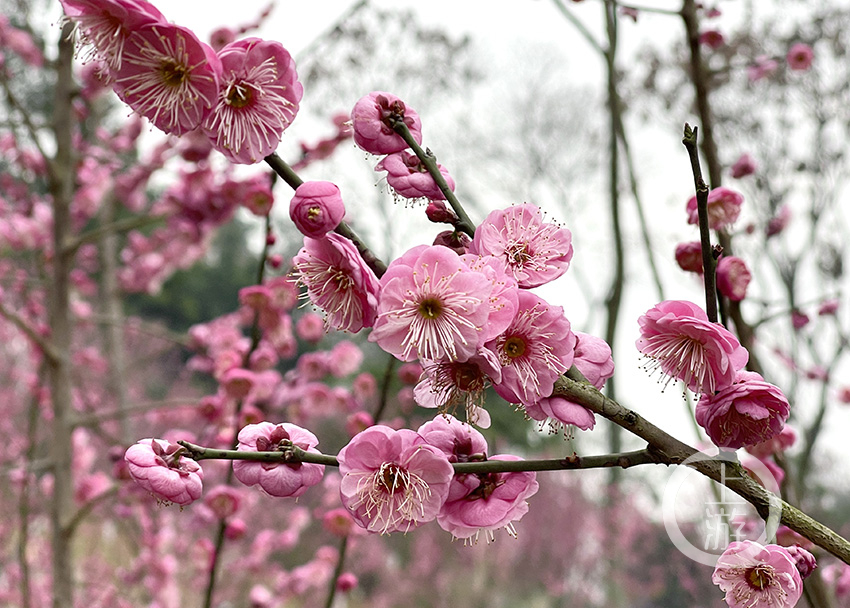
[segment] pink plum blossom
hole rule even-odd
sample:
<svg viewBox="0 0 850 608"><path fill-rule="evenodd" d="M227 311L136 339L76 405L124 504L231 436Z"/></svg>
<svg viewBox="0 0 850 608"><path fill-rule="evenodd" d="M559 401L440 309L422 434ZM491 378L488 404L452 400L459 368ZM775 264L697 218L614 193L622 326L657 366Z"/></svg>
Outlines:
<svg viewBox="0 0 850 608"><path fill-rule="evenodd" d="M793 329L797 331L801 330L809 324L810 320L809 316L804 312L798 309L791 310L791 320Z"/></svg>
<svg viewBox="0 0 850 608"><path fill-rule="evenodd" d="M338 187L334 183L323 181L312 181L302 183L296 190L290 203L289 214L291 219L302 234L312 238L319 238L338 226L345 214L345 207Z"/></svg>
<svg viewBox="0 0 850 608"><path fill-rule="evenodd" d="M221 63L211 47L199 41L191 30L175 25L158 23L137 28L130 33L124 45L121 67L116 71L115 89L119 97L138 113L146 117L157 127L166 133L181 135L198 127L209 114L218 96Z"/></svg>
<svg viewBox="0 0 850 608"><path fill-rule="evenodd" d="M424 198L431 200L445 199L445 196L418 157L414 154L404 150L386 156L376 165L375 171L387 171L387 183L400 196L411 199ZM438 169L447 183L450 190L454 192L455 186L454 181L445 168L441 165L437 164Z"/></svg>
<svg viewBox="0 0 850 608"><path fill-rule="evenodd" d="M703 271L701 243L697 241L678 244L675 251L675 258L677 263L682 270L702 275Z"/></svg>
<svg viewBox="0 0 850 608"><path fill-rule="evenodd" d="M775 215L769 220L765 229L765 233L767 238L773 237L783 232L790 222L792 218L791 210L789 206L784 203L777 211Z"/></svg>
<svg viewBox="0 0 850 608"><path fill-rule="evenodd" d="M733 178L741 178L755 173L757 166L755 160L748 154L744 152L732 166L730 171Z"/></svg>
<svg viewBox="0 0 850 608"><path fill-rule="evenodd" d="M742 301L746 296L747 288L752 278L752 276L745 262L741 258L733 256L723 256L718 262L716 270L716 277L717 287L721 294L733 301Z"/></svg>
<svg viewBox="0 0 850 608"><path fill-rule="evenodd" d="M373 271L367 266L351 241L335 233L329 233L321 239L304 238L304 247L293 259L294 270L302 284L306 286L309 297L314 304L325 311L327 325L334 328L355 333L374 324L376 318L380 285Z"/></svg>
<svg viewBox="0 0 850 608"><path fill-rule="evenodd" d="M573 255L570 230L544 221L542 212L537 206L527 203L491 212L477 229L469 250L472 254L493 256L503 259L520 287L527 288L536 287L552 281L566 273Z"/></svg>
<svg viewBox="0 0 850 608"><path fill-rule="evenodd" d="M794 559L784 547L770 544L763 546L753 541L733 541L718 559L712 580L726 594L724 599L730 608L793 608L801 597L803 588L802 580Z"/></svg>
<svg viewBox="0 0 850 608"><path fill-rule="evenodd" d="M840 300L837 298L832 298L822 301L818 309L818 316L828 316L835 315L839 309L840 305Z"/></svg>
<svg viewBox="0 0 850 608"><path fill-rule="evenodd" d="M563 430L566 436L568 427L576 427L582 430L590 430L594 428L596 422L593 412L584 407L561 396L554 395L549 397L542 398L533 403L524 405L524 411L529 418L545 423L548 419L550 432L556 433Z"/></svg>
<svg viewBox="0 0 850 608"><path fill-rule="evenodd" d="M121 68L124 45L130 33L145 25L166 23L164 16L151 4L143 0L60 0L65 11L66 17L76 24L80 46L90 46L87 58L103 61L111 72L116 72Z"/></svg>
<svg viewBox="0 0 850 608"><path fill-rule="evenodd" d="M488 450L486 439L478 430L448 414L441 414L421 425L417 431L422 438L429 444L441 450L452 463L462 462L481 461L485 460Z"/></svg>
<svg viewBox="0 0 850 608"><path fill-rule="evenodd" d="M358 370L363 361L364 357L363 352L359 346L350 340L343 340L334 345L328 355L327 363L329 372L335 377L342 378L348 376Z"/></svg>
<svg viewBox="0 0 850 608"><path fill-rule="evenodd" d="M817 567L816 559L813 554L799 545L796 544L785 547L788 552L795 561L796 566L802 579L808 578Z"/></svg>
<svg viewBox="0 0 850 608"><path fill-rule="evenodd" d="M483 407L486 387L501 381L501 368L495 353L485 348L480 348L476 354L464 362L450 360L428 361L423 362L423 372L421 381L414 387L414 399L418 405L428 408L436 408L442 413L453 413L458 406L462 408L469 423L488 429L491 417Z"/></svg>
<svg viewBox="0 0 850 608"><path fill-rule="evenodd" d="M390 533L396 531L407 531L436 518L447 496L453 476L453 469L447 457L438 449L426 443L418 433L407 429L395 430L383 425L375 425L357 435L338 454L340 472L343 476L340 486L341 501L358 524L369 532Z"/></svg>
<svg viewBox="0 0 850 608"><path fill-rule="evenodd" d="M301 315L296 323L295 328L296 333L300 339L313 343L317 343L326 335L323 317L316 313L306 312Z"/></svg>
<svg viewBox="0 0 850 608"><path fill-rule="evenodd" d="M724 36L717 30L711 29L701 32L699 35L699 42L704 45L713 50L720 48L725 42Z"/></svg>
<svg viewBox="0 0 850 608"><path fill-rule="evenodd" d="M185 506L200 498L202 493L203 471L198 463L183 455L186 449L176 444L160 439L147 438L139 441L128 448L124 456L130 474L134 481L161 501Z"/></svg>
<svg viewBox="0 0 850 608"><path fill-rule="evenodd" d="M241 501L241 496L239 491L235 487L224 485L218 485L207 493L203 502L212 512L218 519L226 519L234 515L239 509Z"/></svg>
<svg viewBox="0 0 850 608"><path fill-rule="evenodd" d="M234 460L233 465L233 473L240 482L249 486L257 485L269 495L279 497L299 497L311 486L315 485L321 481L324 473L324 465L305 463L262 462L243 460ZM317 438L310 432L293 424L285 423L276 425L265 421L255 424L250 424L241 429L238 435L238 451L276 451L285 449L289 446L295 446L311 453L318 453L315 447L318 443Z"/></svg>
<svg viewBox="0 0 850 608"><path fill-rule="evenodd" d="M557 377L568 370L573 363L576 338L561 307L551 305L537 295L521 289L518 293L518 311L510 326L496 339L487 343L485 347L495 352L502 367L502 379L493 385L497 393L510 403L533 404L543 396L551 395Z"/></svg>
<svg viewBox="0 0 850 608"><path fill-rule="evenodd" d="M377 91L360 98L351 112L355 143L364 150L370 153L379 155L390 154L406 149L408 144L392 129L392 121L403 120L417 143L421 143L421 123L418 114L413 110L407 107L401 99L389 93Z"/></svg>
<svg viewBox="0 0 850 608"><path fill-rule="evenodd" d="M488 299L493 288L492 284L483 273L471 271L456 253L445 247L415 247L391 263L381 280L381 293L377 319L368 339L403 361L411 361L417 358L432 360L446 359L464 361L476 352L489 314Z"/></svg>
<svg viewBox="0 0 850 608"><path fill-rule="evenodd" d="M528 511L527 499L534 495L538 490L539 486L534 472L510 472L458 475L452 483L447 499L437 518L439 526L449 532L456 538L476 539L482 530L490 541L495 530L504 528L513 536L517 536L512 523L521 519ZM497 455L489 458L488 461L518 461L523 459L512 455Z"/></svg>
<svg viewBox="0 0 850 608"><path fill-rule="evenodd" d="M755 62L747 67L747 74L750 82L755 82L768 77L775 73L779 66L779 63L774 59L766 55L763 55L756 57Z"/></svg>
<svg viewBox="0 0 850 608"><path fill-rule="evenodd" d="M298 80L294 61L287 50L278 42L251 37L228 44L219 53L222 69L221 84L215 105L202 125L214 147L234 163L253 164L274 152L280 142L283 132L296 117L304 88Z"/></svg>
<svg viewBox="0 0 850 608"><path fill-rule="evenodd" d="M747 451L758 458L764 459L769 457L776 453L781 453L793 446L797 438L797 433L790 425L786 424L779 433L769 439L753 445L747 446Z"/></svg>
<svg viewBox="0 0 850 608"><path fill-rule="evenodd" d="M749 354L740 344L735 336L721 325L709 321L705 312L698 306L690 302L678 300L669 300L659 303L638 319L641 335L635 345L640 352L654 361L646 367L652 371L659 368L667 376L684 381L688 388L695 393L711 394L732 384L748 360Z"/></svg>
<svg viewBox="0 0 850 608"><path fill-rule="evenodd" d="M464 253L462 260L467 263L472 270L482 273L489 278L493 286L489 299L490 312L482 337L482 342L486 342L500 335L510 324L514 319L517 309L518 285L504 259L489 255L479 256Z"/></svg>
<svg viewBox="0 0 850 608"><path fill-rule="evenodd" d="M721 230L734 223L738 218L743 200L743 196L739 193L724 187L713 188L709 193L707 205L709 228L713 230ZM688 201L686 208L688 215L688 223L695 225L699 224L696 195Z"/></svg>
<svg viewBox="0 0 850 608"><path fill-rule="evenodd" d="M811 67L814 57L813 49L807 44L798 42L792 45L789 49L786 56L786 60L790 69L797 71L805 71Z"/></svg>
<svg viewBox="0 0 850 608"><path fill-rule="evenodd" d="M742 371L734 383L729 386L721 388L716 392L703 395L697 404L695 413L697 422L704 428L714 443L721 447L736 449L765 441L780 433L790 411L789 403L779 388L767 382L757 373Z"/></svg>

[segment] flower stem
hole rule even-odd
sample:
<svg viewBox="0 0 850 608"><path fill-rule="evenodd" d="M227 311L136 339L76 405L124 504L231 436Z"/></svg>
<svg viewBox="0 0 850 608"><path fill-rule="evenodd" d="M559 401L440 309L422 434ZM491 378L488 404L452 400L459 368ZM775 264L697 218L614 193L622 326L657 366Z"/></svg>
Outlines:
<svg viewBox="0 0 850 608"><path fill-rule="evenodd" d="M710 240L710 232L708 221L707 205L709 190L703 179L701 171L697 144L698 138L698 127L692 128L686 123L684 129L683 143L688 151L695 185L699 224L706 306L706 312L710 322L718 323L717 295L715 277L715 270L716 262Z"/></svg>

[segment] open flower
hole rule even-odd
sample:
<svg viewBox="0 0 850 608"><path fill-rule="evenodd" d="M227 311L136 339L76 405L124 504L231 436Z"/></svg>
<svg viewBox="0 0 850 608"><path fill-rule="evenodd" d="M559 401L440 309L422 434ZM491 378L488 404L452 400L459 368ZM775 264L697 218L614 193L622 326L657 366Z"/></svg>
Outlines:
<svg viewBox="0 0 850 608"><path fill-rule="evenodd" d="M671 378L682 379L692 392L711 394L732 384L747 362L749 354L732 333L719 324L710 322L705 312L698 306L688 301L668 300L660 303L651 309L638 320L641 336L635 344L640 352L654 361L645 367L651 371L658 369Z"/></svg>
<svg viewBox="0 0 850 608"><path fill-rule="evenodd" d="M249 486L257 485L269 495L279 497L299 497L310 487L322 481L324 465L308 463L259 462L237 459L233 463L233 473L240 482ZM311 432L292 424L286 423L275 425L266 421L255 424L250 424L241 429L238 435L238 451L277 451L290 446L296 446L308 452L319 453L315 448L319 441Z"/></svg>
<svg viewBox="0 0 850 608"><path fill-rule="evenodd" d="M287 50L278 42L251 37L228 44L219 53L222 68L221 85L214 108L202 125L215 148L234 162L245 164L256 163L274 151L280 142L283 132L295 118L303 93L303 87L298 80L294 61Z"/></svg>
<svg viewBox="0 0 850 608"><path fill-rule="evenodd" d="M130 474L134 481L161 501L185 506L197 500L202 495L203 472L199 464L193 460L184 456L185 448L161 439L146 438L139 441L127 449L124 456Z"/></svg>
<svg viewBox="0 0 850 608"><path fill-rule="evenodd" d="M143 26L157 23L165 25L166 19L154 6L143 0L61 0L67 19L76 24L79 35L78 43L84 47L90 47L85 58L103 61L109 71L113 74L121 68L124 45L130 33Z"/></svg>
<svg viewBox="0 0 850 608"><path fill-rule="evenodd" d="M721 230L734 223L739 217L744 195L724 187L716 187L709 192L707 203L708 223L711 230ZM699 225L698 209L696 196L692 196L685 207L688 214L688 224Z"/></svg>
<svg viewBox="0 0 850 608"><path fill-rule="evenodd" d="M446 498L454 470L444 452L426 443L418 433L407 429L395 430L382 425L375 425L358 434L338 454L340 472L343 476L340 486L341 500L358 524L370 532L389 533L400 530L407 531L435 519Z"/></svg>
<svg viewBox="0 0 850 608"><path fill-rule="evenodd" d="M697 404L695 414L697 422L704 428L714 443L718 446L735 449L760 443L772 438L780 433L790 412L789 403L779 388L767 382L756 372L741 371L734 383L713 393L703 395Z"/></svg>
<svg viewBox="0 0 850 608"><path fill-rule="evenodd" d="M520 287L527 288L537 287L558 278L568 270L573 254L570 231L553 223L543 222L541 210L537 206L527 203L491 212L476 231L469 252L473 254L493 256L504 259Z"/></svg>
<svg viewBox="0 0 850 608"><path fill-rule="evenodd" d="M221 63L212 48L200 41L190 29L170 24L157 23L137 28L126 38L120 67L116 73L115 89L120 98L137 112L146 117L157 127L166 133L181 135L197 128L210 112L217 98Z"/></svg>
<svg viewBox="0 0 850 608"><path fill-rule="evenodd" d="M421 122L417 113L405 105L403 101L390 93L375 91L361 98L355 105L351 114L355 143L365 151L378 155L395 153L407 148L407 143L392 129L392 121L401 119L407 126L417 143L421 143Z"/></svg>
<svg viewBox="0 0 850 608"><path fill-rule="evenodd" d="M414 387L414 398L418 405L428 408L436 408L442 413L453 413L459 405L465 412L466 420L483 428L488 428L490 424L490 416L483 407L485 390L493 383L501 381L501 369L495 353L482 347L478 352L467 360L462 362L445 359L438 361L424 361L421 381Z"/></svg>
<svg viewBox="0 0 850 608"><path fill-rule="evenodd" d="M576 338L561 307L551 305L537 295L520 289L518 295L518 311L510 326L498 337L484 346L495 352L502 367L502 379L493 385L497 393L510 403L533 404L543 396L551 395L557 377L568 370L573 362Z"/></svg>
<svg viewBox="0 0 850 608"><path fill-rule="evenodd" d="M798 42L792 45L787 53L786 60L790 69L797 71L804 71L809 69L813 63L814 55L812 48L808 44Z"/></svg>
<svg viewBox="0 0 850 608"><path fill-rule="evenodd" d="M293 259L294 270L302 284L306 285L309 298L317 306L325 311L327 325L334 328L355 333L366 327L371 327L375 321L380 288L377 277L366 264L351 241L335 233L327 233L322 239L304 238L304 247Z"/></svg>
<svg viewBox="0 0 850 608"><path fill-rule="evenodd" d="M802 594L803 584L794 559L784 547L772 544L764 546L752 541L732 542L719 558L711 581L726 593L725 600L730 608L791 608L796 605Z"/></svg>
<svg viewBox="0 0 850 608"><path fill-rule="evenodd" d="M319 238L338 226L345 214L345 208L339 189L335 184L325 181L307 181L298 186L290 203L289 214L299 231L306 236L313 238Z"/></svg>
<svg viewBox="0 0 850 608"><path fill-rule="evenodd" d="M382 287L377 319L369 339L404 362L419 358L435 361L443 359L465 361L477 351L490 310L488 299L493 289L491 281L483 274L471 270L454 251L442 246L415 247L392 263L381 280Z"/></svg>

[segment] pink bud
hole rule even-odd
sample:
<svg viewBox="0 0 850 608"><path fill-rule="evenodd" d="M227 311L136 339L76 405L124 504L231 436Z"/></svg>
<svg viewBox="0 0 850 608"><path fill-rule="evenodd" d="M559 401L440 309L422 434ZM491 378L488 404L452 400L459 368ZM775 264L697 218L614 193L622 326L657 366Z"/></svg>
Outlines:
<svg viewBox="0 0 850 608"><path fill-rule="evenodd" d="M734 301L742 301L746 296L747 288L751 280L752 276L744 261L740 258L733 256L723 256L718 263L716 279L718 290L725 296Z"/></svg>
<svg viewBox="0 0 850 608"><path fill-rule="evenodd" d="M129 472L134 481L161 501L185 506L200 498L202 493L203 471L195 461L182 455L184 448L165 440L147 438L139 441L127 450L124 457L128 465Z"/></svg>
<svg viewBox="0 0 850 608"><path fill-rule="evenodd" d="M786 60L790 69L797 71L807 71L811 66L813 61L814 55L812 48L808 45L804 43L795 43L790 48L786 56Z"/></svg>
<svg viewBox="0 0 850 608"><path fill-rule="evenodd" d="M338 226L345 214L345 207L338 187L334 183L320 181L302 183L296 190L290 204L290 217L300 232L306 236L313 238L319 238Z"/></svg>
<svg viewBox="0 0 850 608"><path fill-rule="evenodd" d="M458 219L454 212L447 208L445 202L441 200L430 200L426 210L426 216L431 222L438 223L445 223L455 225Z"/></svg>
<svg viewBox="0 0 850 608"><path fill-rule="evenodd" d="M699 42L714 50L720 48L725 42L723 35L717 30L706 30L699 35Z"/></svg>
<svg viewBox="0 0 850 608"><path fill-rule="evenodd" d="M755 173L756 169L756 164L754 159L748 154L744 153L738 159L731 168L731 174L733 178L740 178Z"/></svg>
<svg viewBox="0 0 850 608"><path fill-rule="evenodd" d="M358 579L352 572L344 572L337 578L336 585L337 590L344 593L353 590L358 584Z"/></svg>
<svg viewBox="0 0 850 608"><path fill-rule="evenodd" d="M692 241L694 242L681 243L676 246L675 257L679 267L683 270L701 275L703 274L702 260L701 245L699 241Z"/></svg>

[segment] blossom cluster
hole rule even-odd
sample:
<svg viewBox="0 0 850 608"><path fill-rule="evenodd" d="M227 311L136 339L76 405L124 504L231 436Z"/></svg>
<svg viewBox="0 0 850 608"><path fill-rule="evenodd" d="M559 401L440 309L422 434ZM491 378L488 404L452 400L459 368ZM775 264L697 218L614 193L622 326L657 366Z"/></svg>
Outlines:
<svg viewBox="0 0 850 608"><path fill-rule="evenodd" d="M528 511L527 500L538 491L535 472L455 474L451 463L521 460L513 455L489 455L486 440L478 431L448 415L440 415L415 431L374 425L357 434L339 453L338 458L342 478L340 488L341 502L355 522L367 531L385 534L397 531L407 531L434 520L456 538L477 540L482 531L489 542L497 530L504 528L515 536L513 525ZM125 454L130 476L159 500L186 505L200 498L203 471L195 461L184 456L185 448L162 440L145 439L132 446ZM298 497L322 480L325 466L306 462L235 460L233 467L235 477L246 486L258 486L267 494L278 497ZM317 453L318 440L312 433L293 424L262 422L245 426L239 433L238 452L285 452L296 448L308 453ZM208 499L222 509L227 507L217 491L215 499Z"/></svg>
<svg viewBox="0 0 850 608"><path fill-rule="evenodd" d="M292 57L280 43L252 37L233 41L216 50L202 41L188 28L169 23L160 11L144 0L62 0L66 16L76 26L79 42L90 60L96 61L120 98L165 133L183 135L198 130L206 136L213 147L235 163L250 164L258 162L275 150L283 133L297 113L303 93Z"/></svg>

